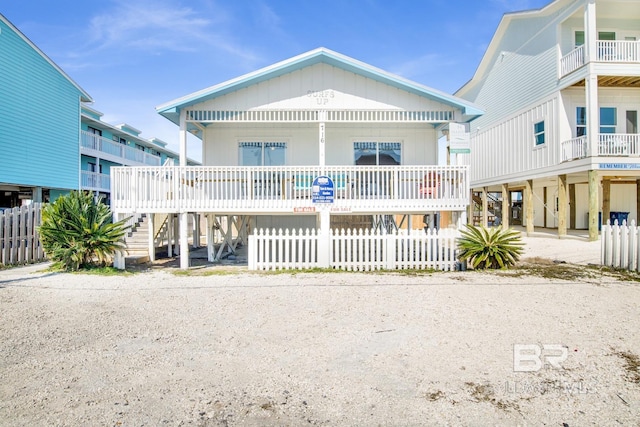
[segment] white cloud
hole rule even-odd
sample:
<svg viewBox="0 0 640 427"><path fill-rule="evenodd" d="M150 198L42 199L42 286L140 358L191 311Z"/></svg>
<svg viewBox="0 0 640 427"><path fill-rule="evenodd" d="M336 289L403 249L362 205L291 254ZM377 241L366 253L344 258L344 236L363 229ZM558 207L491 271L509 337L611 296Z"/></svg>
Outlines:
<svg viewBox="0 0 640 427"><path fill-rule="evenodd" d="M395 64L391 70L391 72L409 79L416 79L416 77L427 74L434 70L441 69L443 68L441 67L456 64L453 60L436 53L432 53L423 55L398 64Z"/></svg>
<svg viewBox="0 0 640 427"><path fill-rule="evenodd" d="M233 38L224 33L224 24L227 16L222 9L215 11L199 11L189 7L177 5L173 0L152 1L146 0L137 1L125 0L116 0L111 8L94 17L90 20L88 44L96 50L126 50L130 49L144 51L148 53L177 52L195 52L213 48L246 60L254 60L256 56L253 52L233 42Z"/></svg>

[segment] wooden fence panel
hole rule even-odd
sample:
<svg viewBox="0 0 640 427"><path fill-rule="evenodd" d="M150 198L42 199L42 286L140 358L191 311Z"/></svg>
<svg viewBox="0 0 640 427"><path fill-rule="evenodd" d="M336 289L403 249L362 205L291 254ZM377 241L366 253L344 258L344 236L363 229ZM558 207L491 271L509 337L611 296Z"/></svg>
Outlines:
<svg viewBox="0 0 640 427"><path fill-rule="evenodd" d="M38 262L46 259L40 241L37 229L41 223L42 215L41 217L42 203L34 203L27 206L23 206L10 209L6 209L0 213L0 264L5 265L14 265Z"/></svg>

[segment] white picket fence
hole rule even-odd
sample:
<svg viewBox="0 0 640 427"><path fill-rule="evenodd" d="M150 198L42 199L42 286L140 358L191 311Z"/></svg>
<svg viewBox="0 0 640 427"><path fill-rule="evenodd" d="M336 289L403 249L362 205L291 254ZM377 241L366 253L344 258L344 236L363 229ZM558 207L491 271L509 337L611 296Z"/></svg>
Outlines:
<svg viewBox="0 0 640 427"><path fill-rule="evenodd" d="M393 233L382 233L376 230L333 230L329 237L329 268L352 271L411 269L455 270L457 261L456 255L457 249L456 242L459 232L454 229L431 230L427 232L420 230L407 231L399 230ZM315 229L291 230L259 229L249 236L248 253L249 270L307 269L321 267L319 260L319 242L322 237Z"/></svg>
<svg viewBox="0 0 640 427"><path fill-rule="evenodd" d="M37 228L41 223L41 217L42 203L34 203L28 206L17 207L0 212L0 265L13 265L31 263L42 261L46 258L39 239Z"/></svg>
<svg viewBox="0 0 640 427"><path fill-rule="evenodd" d="M631 225L627 225L625 221L619 226L617 219L612 226L608 220L607 224L602 226L601 233L601 264L608 267L619 268L635 271L640 271L640 227L636 226L635 221L631 221Z"/></svg>

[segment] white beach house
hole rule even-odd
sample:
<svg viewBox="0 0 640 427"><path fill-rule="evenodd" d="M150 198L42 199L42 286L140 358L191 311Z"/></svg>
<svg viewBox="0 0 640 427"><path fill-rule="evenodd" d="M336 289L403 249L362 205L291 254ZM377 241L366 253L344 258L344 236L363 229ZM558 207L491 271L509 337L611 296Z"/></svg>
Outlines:
<svg viewBox="0 0 640 427"><path fill-rule="evenodd" d="M494 215L506 226L515 219L521 220L529 233L536 227L557 228L559 236L565 235L568 229L588 229L590 240L598 239L598 218L638 220L640 209L640 139L638 133L638 112L640 105L640 0L555 0L541 9L505 14L472 79L455 94L481 106L487 113L472 123L470 130L473 152L470 157L472 190L483 195L482 215L484 224ZM494 195L493 213L490 194Z"/></svg>
<svg viewBox="0 0 640 427"><path fill-rule="evenodd" d="M157 213L179 218L181 268L188 267L187 217L190 213L207 217L207 236L222 225L227 245L233 247L233 237L243 240L256 228L317 229L320 236L328 236L330 227L377 227L403 217L411 228L424 227L422 223L410 224L414 215L439 214L440 226L446 226L465 216L469 201L469 175L467 166L448 166L444 160L438 165L438 157L445 159L447 133L483 114L474 104L389 73L327 49L320 48L170 102L157 108L158 112L179 126L181 146L179 167L133 167L112 169L112 207L117 216L139 213L149 214L152 224ZM186 166L188 132L202 139L202 167ZM328 177L332 185L330 197L320 200L313 181L322 176ZM214 253L212 239L208 239L210 260L215 260L219 253ZM150 254L153 258L153 246L150 242Z"/></svg>

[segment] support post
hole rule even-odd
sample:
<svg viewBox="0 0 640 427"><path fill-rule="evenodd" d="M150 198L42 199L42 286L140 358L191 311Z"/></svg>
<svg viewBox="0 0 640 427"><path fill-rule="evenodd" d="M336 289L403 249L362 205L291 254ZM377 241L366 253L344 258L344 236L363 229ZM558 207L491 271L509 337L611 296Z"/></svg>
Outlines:
<svg viewBox="0 0 640 427"><path fill-rule="evenodd" d="M504 183L501 188L502 192L502 207L501 211L502 219L501 217L502 228L505 230L509 228L510 224L509 225L510 217L509 213L510 207L510 195L508 189L508 184Z"/></svg>
<svg viewBox="0 0 640 427"><path fill-rule="evenodd" d="M611 184L611 180L603 178L602 181L602 223L606 225L606 221L610 218L610 200Z"/></svg>
<svg viewBox="0 0 640 427"><path fill-rule="evenodd" d="M527 180L525 184L524 197L525 219L527 236L532 236L534 232L534 215L533 192L533 180Z"/></svg>
<svg viewBox="0 0 640 427"><path fill-rule="evenodd" d="M113 264L114 268L121 270L125 270L125 253L119 252L115 252L113 260ZM113 221L114 223L119 221L123 219L125 215L121 214L115 213L113 215Z"/></svg>
<svg viewBox="0 0 640 427"><path fill-rule="evenodd" d="M567 174L563 174L558 176L558 237L561 238L567 236L567 225L566 221L567 213Z"/></svg>
<svg viewBox="0 0 640 427"><path fill-rule="evenodd" d="M193 247L196 248L200 248L201 246L201 239L200 220L200 216L198 213L194 213L193 216L194 220L193 239Z"/></svg>
<svg viewBox="0 0 640 427"><path fill-rule="evenodd" d="M330 268L330 241L331 237L330 222L330 211L325 207L320 207L319 217L320 227L318 243L318 264L320 268Z"/></svg>
<svg viewBox="0 0 640 427"><path fill-rule="evenodd" d="M547 210L548 205L548 201L547 186L543 187L543 228L547 228L547 214L548 208Z"/></svg>
<svg viewBox="0 0 640 427"><path fill-rule="evenodd" d="M180 239L179 224L179 220L178 215L172 215L172 225L174 228L173 234L174 246L174 254L177 256L181 255L180 254Z"/></svg>
<svg viewBox="0 0 640 427"><path fill-rule="evenodd" d="M215 261L214 242L214 229L215 219L213 214L209 213L206 216L206 234L207 254L207 258L209 262Z"/></svg>
<svg viewBox="0 0 640 427"><path fill-rule="evenodd" d="M488 188L483 186L482 191L482 222L481 226L488 227Z"/></svg>
<svg viewBox="0 0 640 427"><path fill-rule="evenodd" d="M173 219L173 214L168 214L166 219L167 225L167 243L168 257L171 258L173 257L173 240L174 236Z"/></svg>
<svg viewBox="0 0 640 427"><path fill-rule="evenodd" d="M569 229L576 229L577 225L576 224L576 197L575 184L569 184Z"/></svg>
<svg viewBox="0 0 640 427"><path fill-rule="evenodd" d="M585 41L584 39L585 47L585 62L587 63L597 61L597 40L596 17L596 0L587 0L585 6L584 17Z"/></svg>
<svg viewBox="0 0 640 427"><path fill-rule="evenodd" d="M149 261L154 263L155 259L155 241L154 237L155 221L155 214L150 212L147 216L148 220L148 247Z"/></svg>
<svg viewBox="0 0 640 427"><path fill-rule="evenodd" d="M180 269L184 270L189 268L189 258L188 235L188 213L184 212L179 214L180 240Z"/></svg>
<svg viewBox="0 0 640 427"><path fill-rule="evenodd" d="M589 241L594 241L598 240L598 222L599 200L598 201L599 181L598 172L595 170L588 170L588 186L589 218Z"/></svg>

